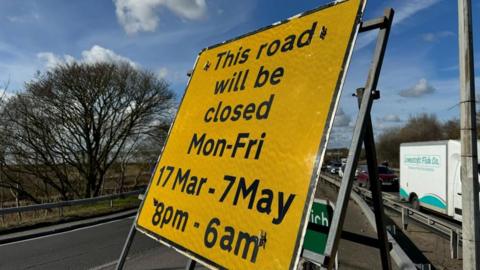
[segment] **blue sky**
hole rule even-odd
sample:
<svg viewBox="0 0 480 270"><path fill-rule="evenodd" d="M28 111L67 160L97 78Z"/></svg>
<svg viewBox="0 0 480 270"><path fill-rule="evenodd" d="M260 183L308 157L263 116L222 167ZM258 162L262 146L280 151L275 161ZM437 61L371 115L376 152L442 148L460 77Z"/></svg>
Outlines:
<svg viewBox="0 0 480 270"><path fill-rule="evenodd" d="M14 1L0 0L0 88L8 86L7 91L11 93L22 91L24 83L32 79L37 71L44 71L58 63L73 61L93 62L126 60L136 66L149 69L168 81L178 97L182 95L187 82L186 72L192 68L197 54L203 48L270 24L304 11L331 2L322 0L315 1L309 0L294 1L264 0L221 1L217 0L85 0L70 1L50 0L22 0ZM376 134L389 127L402 124L409 116L424 112L435 113L442 121L458 116L458 75L457 0L369 0L366 9L365 20L382 15L386 7L394 8L396 13L379 85L382 97L373 107L373 118ZM356 102L351 96L355 89L364 85L372 55L375 37L375 33L361 33L358 39L351 63L329 147L348 146L357 111ZM472 1L476 74L476 84L479 85L480 47L480 1Z"/></svg>

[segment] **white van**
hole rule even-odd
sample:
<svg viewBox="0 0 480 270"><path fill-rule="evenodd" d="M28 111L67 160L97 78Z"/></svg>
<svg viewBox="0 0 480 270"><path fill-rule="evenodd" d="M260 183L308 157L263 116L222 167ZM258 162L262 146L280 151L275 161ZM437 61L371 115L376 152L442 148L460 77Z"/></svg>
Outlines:
<svg viewBox="0 0 480 270"><path fill-rule="evenodd" d="M443 141L432 141L426 142L404 143L400 144L400 197L410 202L414 208L424 207L445 215L452 217L457 220L462 221L462 203L460 173L460 142L455 140L445 140Z"/></svg>

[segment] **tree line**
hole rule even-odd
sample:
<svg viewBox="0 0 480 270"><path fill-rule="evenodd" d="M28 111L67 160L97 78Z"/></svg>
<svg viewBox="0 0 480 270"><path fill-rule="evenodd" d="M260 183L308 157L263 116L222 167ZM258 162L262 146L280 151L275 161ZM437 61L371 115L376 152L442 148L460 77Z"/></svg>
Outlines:
<svg viewBox="0 0 480 270"><path fill-rule="evenodd" d="M458 141L460 138L460 123L459 119L453 119L443 122L439 121L437 117L433 114L428 114L424 113L415 116L411 116L403 126L389 128L379 135L376 140L376 144L379 161L388 161L391 166L398 167L399 163L400 147L400 143L411 142L428 141L453 139ZM477 127L479 117L477 115Z"/></svg>
<svg viewBox="0 0 480 270"><path fill-rule="evenodd" d="M0 186L23 198L39 203L41 197L59 196L62 200L98 196L107 174L114 167L124 165L132 160L151 162L157 158L168 130L172 118L171 113L175 106L175 98L167 83L152 72L133 67L126 63L70 63L61 65L42 73L38 73L36 77L26 84L24 89L11 97L2 99L0 109Z"/></svg>

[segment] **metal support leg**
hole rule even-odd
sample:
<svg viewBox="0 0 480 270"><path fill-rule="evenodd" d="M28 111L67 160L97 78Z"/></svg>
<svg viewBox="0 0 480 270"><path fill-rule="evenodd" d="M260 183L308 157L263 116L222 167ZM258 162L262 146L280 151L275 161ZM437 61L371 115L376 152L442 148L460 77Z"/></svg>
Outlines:
<svg viewBox="0 0 480 270"><path fill-rule="evenodd" d="M371 68L368 76L364 94L357 119L347 160L345 171L339 191L337 199L336 208L333 215L325 250L325 260L322 265L329 269L333 268L346 214L350 195L353 183L354 171L357 165L366 128L365 124L368 119L371 110L373 99L372 91L376 89L390 30L394 12L392 8L385 11L385 18L384 23L381 23Z"/></svg>
<svg viewBox="0 0 480 270"><path fill-rule="evenodd" d="M406 231L408 226L408 209L404 208L401 209L402 223L402 229Z"/></svg>
<svg viewBox="0 0 480 270"><path fill-rule="evenodd" d="M451 230L450 233L450 244L451 258L454 259L458 259L458 235L457 231L453 230Z"/></svg>
<svg viewBox="0 0 480 270"><path fill-rule="evenodd" d="M381 188L381 184L379 180L378 169L372 124L370 114L367 114L365 120L365 133L364 137L365 153L367 161L369 179L372 196L372 202L375 215L376 228L381 258L382 266L383 269L391 269L391 262L389 254L389 247L387 234L385 226L385 218ZM360 107L364 92L363 88L357 89L358 103ZM374 94L378 97L378 92Z"/></svg>
<svg viewBox="0 0 480 270"><path fill-rule="evenodd" d="M136 234L136 230L134 222L132 222L132 226L131 227L125 243L124 244L121 255L117 263L117 265L116 270L122 270L124 266L125 261L132 243L135 235Z"/></svg>
<svg viewBox="0 0 480 270"><path fill-rule="evenodd" d="M189 259L186 266L185 270L194 270L196 266L196 261L191 259Z"/></svg>

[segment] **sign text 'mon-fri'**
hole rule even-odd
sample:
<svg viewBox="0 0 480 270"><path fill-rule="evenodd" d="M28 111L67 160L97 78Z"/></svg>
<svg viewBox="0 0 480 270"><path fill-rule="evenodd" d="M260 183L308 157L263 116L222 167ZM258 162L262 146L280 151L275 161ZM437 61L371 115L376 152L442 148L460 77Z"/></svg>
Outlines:
<svg viewBox="0 0 480 270"><path fill-rule="evenodd" d="M193 73L135 224L139 230L212 267L246 269L286 269L294 267L297 262L316 176L339 93L364 2L360 0L350 0L323 8L237 39L205 49L199 56Z"/></svg>

